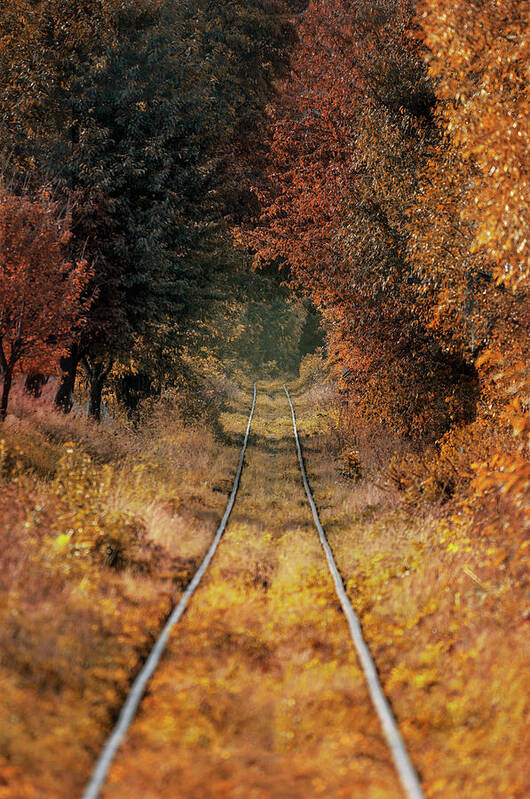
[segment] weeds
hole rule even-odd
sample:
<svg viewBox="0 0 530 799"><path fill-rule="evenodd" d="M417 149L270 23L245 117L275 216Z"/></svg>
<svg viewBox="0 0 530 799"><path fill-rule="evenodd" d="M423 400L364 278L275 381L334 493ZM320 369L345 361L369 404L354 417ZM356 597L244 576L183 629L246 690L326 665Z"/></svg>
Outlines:
<svg viewBox="0 0 530 799"><path fill-rule="evenodd" d="M0 574L3 622L1 674L6 696L0 736L0 776L12 796L62 796L79 791L132 678L171 605L196 568L223 511L248 411L250 384L240 391L231 388L217 421L183 423L176 396L153 407L150 420L136 430L114 428L117 457L112 458L104 431L55 416L11 422L2 451L2 563ZM479 419L448 434L422 454L401 444L395 461L389 464L390 441L347 416L331 385L314 382L308 363L293 393L309 477L328 537L428 798L524 797L529 789L524 749L528 691L524 604L526 555L523 454L498 451L508 440ZM358 796L368 799L399 796L394 769L368 696L315 532L300 479L287 404L279 383L260 383L256 414L238 501L216 559L174 635L106 785L104 796L260 797ZM21 454L33 429L37 448L30 463ZM91 436L90 453L83 444Z"/></svg>
<svg viewBox="0 0 530 799"><path fill-rule="evenodd" d="M297 406L299 424L316 499L351 600L357 610L389 696L428 797L524 797L530 789L526 767L525 734L529 690L524 615L527 574L527 510L523 495L525 483L523 461L506 434L491 427L482 417L448 432L435 446L422 453L407 452L404 444L393 461L369 470L357 484L345 479L340 437L355 429L357 442L375 435L363 429L364 419L351 413L345 430L331 438L325 423L318 432L312 423L314 408L309 395L299 394ZM373 448L383 450L384 442Z"/></svg>
<svg viewBox="0 0 530 799"><path fill-rule="evenodd" d="M86 781L94 760L140 662L152 646L154 636L195 569L210 540L225 503L225 494L214 489L234 470L238 450L219 443L199 412L196 423L184 425L176 397L152 408L156 427L147 424L135 431L115 422L104 430L83 419L52 413L46 396L21 417L27 400L17 391L0 450L1 492L0 614L2 618L0 673L4 696L0 729L0 795L23 797L59 797L75 795Z"/></svg>

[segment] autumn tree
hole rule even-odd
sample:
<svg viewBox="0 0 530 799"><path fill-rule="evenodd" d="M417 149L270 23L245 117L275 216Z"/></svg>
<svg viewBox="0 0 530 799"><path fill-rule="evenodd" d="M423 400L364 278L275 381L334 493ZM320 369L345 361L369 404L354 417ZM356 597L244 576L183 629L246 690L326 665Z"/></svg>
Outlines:
<svg viewBox="0 0 530 799"><path fill-rule="evenodd" d="M530 438L530 381L528 372L530 248L528 208L530 189L528 118L529 114L528 71L530 17L528 5L514 1L461 0L450 4L442 0L425 0L419 4L418 17L429 70L438 97L437 122L444 135L443 144L426 166L422 182L422 201L411 215L412 255L417 272L427 277L433 301L432 327L474 353L482 384L482 413L492 429L513 433L494 457L476 465L475 488L481 503L508 502L523 515L529 482L528 445Z"/></svg>
<svg viewBox="0 0 530 799"><path fill-rule="evenodd" d="M81 298L90 278L85 261L73 264L64 259L64 249L69 237L67 220L58 221L56 207L45 194L35 199L25 196L17 196L3 189L0 192L0 364L3 387L0 405L0 419L5 420L14 373L20 367L48 372L55 371L58 357L63 354L83 324L88 303Z"/></svg>
<svg viewBox="0 0 530 799"><path fill-rule="evenodd" d="M520 3L462 0L455 5L441 0L387 0L314 2L301 15L291 74L283 84L281 99L272 108L268 187L260 192L263 217L248 237L260 263L289 265L293 283L310 293L323 312L328 334L328 348L349 399L364 416L392 427L413 440L437 439L448 427L474 419L481 395L499 422L501 390L521 397L513 426L519 428L527 394L524 364L527 357L528 283L528 136L524 123L529 113L525 77L528 48L528 11ZM496 387L487 374L496 375Z"/></svg>
<svg viewBox="0 0 530 799"><path fill-rule="evenodd" d="M511 0L492 2L488 0L459 0L455 3L427 0L420 4L418 16L423 29L423 38L428 49L426 58L439 100L438 119L461 158L475 171L470 173L473 190L462 205L459 216L474 223L474 248L486 250L496 265L493 276L498 283L510 286L527 285L530 271L530 243L527 236L530 187L528 160L529 136L527 120L529 112L528 73L530 12L527 4Z"/></svg>
<svg viewBox="0 0 530 799"><path fill-rule="evenodd" d="M368 414L397 427L410 438L440 435L458 405L463 416L472 409L455 396L462 386L474 393L473 366L444 347L428 329L428 308L408 257L408 209L415 205L421 169L439 138L434 122L435 95L423 60L421 45L410 35L414 27L414 3L394 0L360 3L349 0L310 3L299 24L299 44L293 57L292 72L273 111L269 190L261 193L264 210L260 225L249 236L261 262L289 263L294 284L311 293L326 318L331 356L348 375L348 393Z"/></svg>
<svg viewBox="0 0 530 799"><path fill-rule="evenodd" d="M519 3L460 2L452 5L451 15L444 11L444 3L421 3L419 11L423 40L428 48L426 58L440 101L436 118L444 135L443 144L426 165L422 183L422 201L412 216L413 258L418 272L429 276L429 281L437 295L434 303L436 323L467 336L466 346L477 354L493 347L507 352L521 349L528 317L525 310L530 272L528 230L528 203L530 182L527 158L529 139L526 122L529 106L525 72L530 44L528 10Z"/></svg>
<svg viewBox="0 0 530 799"><path fill-rule="evenodd" d="M285 62L284 48L291 27L282 3L176 3L147 0L133 4L96 0L80 3L63 0L9 0L0 11L0 85L1 131L7 156L20 172L50 176L56 190L70 198L72 213L72 253L83 252L93 267L95 299L84 334L71 351L59 400L68 408L78 362L83 364L91 384L91 412L98 417L102 386L116 358L127 361L137 341L158 343L160 330L167 331L166 346L178 346L209 304L218 272L225 267L230 219L248 214L252 168L246 181L241 178L257 150L258 132L274 80Z"/></svg>

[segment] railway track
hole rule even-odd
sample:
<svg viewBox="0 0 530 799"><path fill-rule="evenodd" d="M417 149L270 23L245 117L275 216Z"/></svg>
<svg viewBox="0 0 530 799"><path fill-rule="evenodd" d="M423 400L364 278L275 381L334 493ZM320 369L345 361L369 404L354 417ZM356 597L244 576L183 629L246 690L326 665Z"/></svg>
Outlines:
<svg viewBox="0 0 530 799"><path fill-rule="evenodd" d="M295 410L288 389L283 387L289 406L292 429L305 496L311 510L312 522L317 528L320 544L324 551L334 588L347 621L372 704L376 711L388 749L405 795L409 799L423 799L422 788L408 754L391 709L380 684L375 665L363 636L359 622L347 596L330 547L320 521L307 476L298 433ZM98 760L91 779L84 792L83 799L97 799L100 795L111 766L133 720L148 683L156 670L173 628L181 619L188 604L211 563L227 525L236 501L256 405L257 391L254 385L252 405L232 490L223 518L208 552L177 606L172 613L145 664L135 680L115 726ZM257 476L250 474L251 487L246 492L243 504L253 509L252 484ZM131 796L130 788L116 789L112 796ZM282 797L288 794L274 784L273 791L267 795ZM272 475L271 490L277 491L281 475ZM188 635L193 634L193 620L188 620ZM390 788L389 796L396 796L400 791ZM311 516L304 522L310 530ZM153 788L153 796L163 795ZM277 453L272 451L269 456L275 458ZM181 797L189 795L182 789ZM216 793L212 790L212 796L225 795ZM242 659L245 654L240 650L239 654ZM323 630L329 629L324 621ZM235 657L239 648L234 647ZM239 568L246 569L243 562ZM322 611L323 618L327 611ZM289 449L286 443L285 452ZM311 626L308 620L307 629Z"/></svg>

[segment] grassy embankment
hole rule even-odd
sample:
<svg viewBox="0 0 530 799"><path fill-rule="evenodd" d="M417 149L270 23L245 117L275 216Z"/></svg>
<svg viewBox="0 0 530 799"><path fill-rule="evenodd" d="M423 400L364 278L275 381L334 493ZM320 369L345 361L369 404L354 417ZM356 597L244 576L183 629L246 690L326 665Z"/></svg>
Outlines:
<svg viewBox="0 0 530 799"><path fill-rule="evenodd" d="M155 406L147 422L136 432L122 424L111 422L104 429L82 419L53 413L48 402L37 403L19 396L2 430L0 493L0 680L2 687L0 726L0 796L19 799L26 797L73 797L80 792L138 666L151 647L155 635L206 550L224 508L238 456L243 417L234 424L234 436L223 441L214 436L203 397L203 413L193 420L182 416L191 410L170 399ZM223 399L243 404L248 401L223 382L209 404L217 407Z"/></svg>
<svg viewBox="0 0 530 799"><path fill-rule="evenodd" d="M452 497L442 488L437 495L428 476L419 491L393 492L387 462L390 441L368 436L360 447L360 461L349 477L345 476L344 449L347 439L339 421L341 403L329 386L300 384L294 396L310 480L325 529L354 606L360 616L366 636L415 763L422 777L426 795L431 799L521 798L530 794L530 773L528 769L528 699L530 688L528 667L527 574L525 568L525 531L520 512L507 501L492 503L488 496L473 498L468 471L462 461L474 459L472 431L460 433L457 456L450 454L452 474L459 472ZM436 468L443 466L435 455ZM488 445L483 437L478 446ZM360 480L355 473L360 465Z"/></svg>
<svg viewBox="0 0 530 799"><path fill-rule="evenodd" d="M211 569L170 641L169 649L109 778L104 796L269 797L333 796L394 797L401 796L327 572L300 482L287 404L278 384L262 384L241 489L228 530ZM20 444L29 433L38 444L31 478L28 464L4 480L12 568L7 586L9 621L3 670L7 701L2 747L10 759L4 782L35 787L37 796L74 795L86 776L138 660L215 529L237 457L237 447L219 444L204 424L188 427L159 409L140 434L102 432L83 423L51 417L15 423L5 432ZM509 553L499 561L496 544L471 527L458 494L444 502L431 498L406 506L385 480L387 443L371 439L361 450L360 470L343 467L344 433L337 421L340 405L331 388L308 375L292 387L309 474L324 525L428 797L524 797L529 789L524 755L527 684L523 632L521 564ZM140 541L153 540L164 547L155 555L149 546L136 544L117 569L107 563L99 546L86 558L60 538L72 512L105 531L114 515L141 522ZM234 395L219 420L229 441L238 442L245 423L250 385ZM60 466L64 441L74 439L77 450L90 450L97 491L71 460ZM101 503L85 503L99 490Z"/></svg>

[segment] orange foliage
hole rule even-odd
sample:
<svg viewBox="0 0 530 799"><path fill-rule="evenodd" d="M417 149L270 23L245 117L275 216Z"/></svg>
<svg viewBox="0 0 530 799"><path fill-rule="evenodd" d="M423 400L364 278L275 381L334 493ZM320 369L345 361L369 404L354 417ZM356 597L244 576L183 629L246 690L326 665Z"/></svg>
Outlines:
<svg viewBox="0 0 530 799"><path fill-rule="evenodd" d="M476 463L473 484L476 517L490 520L477 526L509 537L526 528L525 498L530 482L528 462L530 383L527 366L529 321L530 243L528 239L530 187L528 121L530 106L526 68L530 52L530 17L527 5L511 0L501 2L422 0L418 13L429 69L439 100L437 120L445 136L443 149L429 161L422 177L422 203L412 216L413 260L435 291L432 325L454 343L467 332L469 351L477 357L483 389L481 413L497 427L513 433L503 448Z"/></svg>
<svg viewBox="0 0 530 799"><path fill-rule="evenodd" d="M499 380L492 382L478 355L497 352L510 372L528 358L527 334L528 326L528 134L522 122L528 117L528 92L523 80L528 48L527 11L517 2L495 3L465 0L455 4L439 0L423 0L418 11L406 0L360 3L353 0L313 1L302 16L292 72L271 118L270 184L261 221L249 237L260 262L288 262L294 283L310 293L324 313L330 354L345 396L357 417L386 425L417 445L435 441L454 425L470 423L479 411L501 426L506 396ZM522 414L528 409L528 393L518 392Z"/></svg>
<svg viewBox="0 0 530 799"><path fill-rule="evenodd" d="M486 252L495 263L494 275L496 282L512 288L528 286L530 274L530 241L528 236L530 196L530 171L528 157L530 138L528 123L530 112L530 94L528 84L528 64L530 57L530 11L528 5L517 0L422 0L418 12L428 53L427 60L439 100L438 118L460 156L473 167L470 192L458 210L457 217L471 222L474 227L473 248Z"/></svg>

